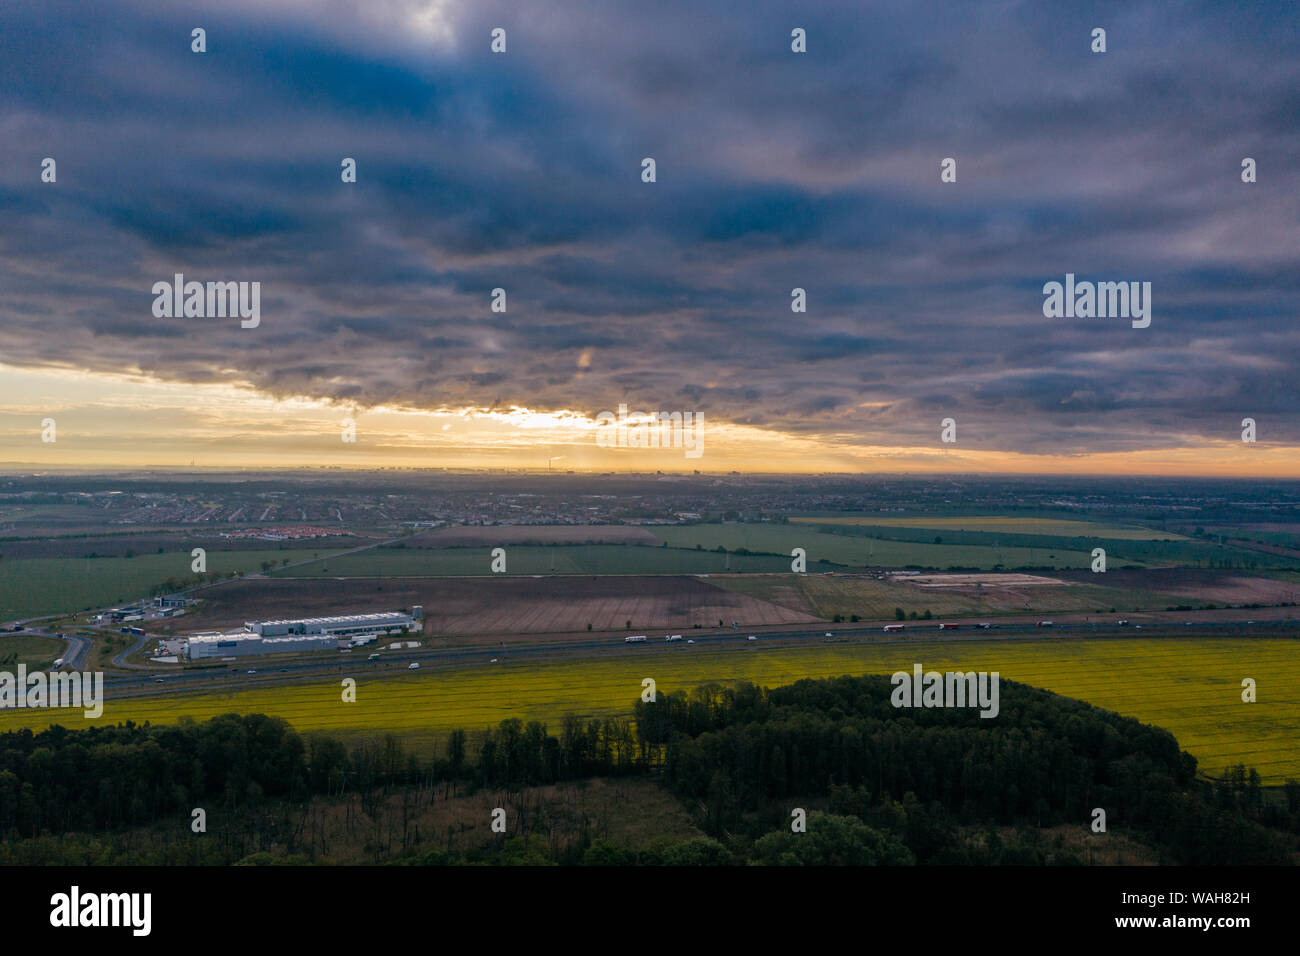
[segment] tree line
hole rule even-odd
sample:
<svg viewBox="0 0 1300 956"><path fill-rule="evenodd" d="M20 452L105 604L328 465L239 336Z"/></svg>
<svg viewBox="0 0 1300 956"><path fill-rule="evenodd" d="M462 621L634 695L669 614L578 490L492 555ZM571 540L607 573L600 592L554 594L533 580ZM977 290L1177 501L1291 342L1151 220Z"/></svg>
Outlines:
<svg viewBox="0 0 1300 956"><path fill-rule="evenodd" d="M373 827L376 858L417 863L918 863L1084 863L1098 808L1108 826L1151 848L1162 862L1189 864L1286 863L1300 847L1300 783L1264 789L1257 773L1241 766L1209 781L1167 731L1048 692L1002 680L999 717L990 721L962 708L894 709L887 676L808 680L772 690L749 684L711 685L635 703L634 719L565 717L554 733L543 723L509 719L483 732L453 731L433 753L415 754L397 736L346 742L326 734L302 737L282 718L234 714L162 727L129 723L72 731L61 727L0 733L0 861L133 861L131 846L107 855L102 837L172 819L185 835L192 809L199 806L223 820L222 840L183 846L168 861L223 862L305 852L304 860L327 853L312 801L346 801L347 814ZM536 788L595 778L645 778L670 790L704 836L673 845L615 846L581 824L577 841L532 842L529 820L558 815ZM467 851L413 830L415 811L441 798L480 790L510 795L524 822L491 846ZM1087 835L1067 846L1042 836L1062 830ZM795 811L805 813L802 833L791 827Z"/></svg>

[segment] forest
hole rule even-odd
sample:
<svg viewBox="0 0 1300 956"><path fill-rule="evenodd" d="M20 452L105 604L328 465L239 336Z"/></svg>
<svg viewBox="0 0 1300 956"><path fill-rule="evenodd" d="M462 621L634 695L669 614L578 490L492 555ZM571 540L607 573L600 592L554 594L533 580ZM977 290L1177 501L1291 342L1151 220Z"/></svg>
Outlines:
<svg viewBox="0 0 1300 956"><path fill-rule="evenodd" d="M774 865L1070 865L1105 861L1105 843L1120 836L1145 863L1218 865L1294 863L1300 846L1300 783L1265 789L1254 771L1238 766L1217 780L1198 775L1195 761L1162 729L1032 687L1003 681L1001 714L992 721L964 708L895 709L888 676L806 680L770 690L749 684L709 685L636 703L634 720L565 718L555 732L542 723L506 720L488 731L453 731L435 753L411 753L398 736L357 740L299 734L281 718L234 714L170 726L124 724L83 730L14 731L0 736L0 863L273 863ZM619 815L646 823L633 837L612 835L610 820ZM622 796L598 808L591 788L612 783ZM488 813L501 808L499 829Z"/></svg>

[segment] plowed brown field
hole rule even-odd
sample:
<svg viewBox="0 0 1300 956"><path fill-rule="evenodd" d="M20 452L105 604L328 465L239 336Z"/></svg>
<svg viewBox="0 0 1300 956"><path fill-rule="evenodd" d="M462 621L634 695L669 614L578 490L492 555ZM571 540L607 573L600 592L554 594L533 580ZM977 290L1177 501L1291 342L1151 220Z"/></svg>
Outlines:
<svg viewBox="0 0 1300 956"><path fill-rule="evenodd" d="M715 627L720 619L748 626L810 622L818 618L741 594L732 593L693 576L647 576L462 578L312 579L257 579L234 582L202 592L205 601L197 611L183 619L184 630L236 627L248 620L352 613L424 606L428 634L496 635L585 632L589 623L594 631L625 630L630 619L633 629Z"/></svg>

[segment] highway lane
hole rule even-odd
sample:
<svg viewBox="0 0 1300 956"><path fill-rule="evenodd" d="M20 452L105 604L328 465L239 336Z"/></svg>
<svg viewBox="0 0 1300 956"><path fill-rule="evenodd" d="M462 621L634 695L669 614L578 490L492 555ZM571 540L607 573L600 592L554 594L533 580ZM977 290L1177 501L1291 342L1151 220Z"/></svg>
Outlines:
<svg viewBox="0 0 1300 956"><path fill-rule="evenodd" d="M994 624L988 630L964 627L953 630L911 624L902 632L883 632L880 625L853 628L810 626L772 631L682 632L682 641L666 642L663 634L647 635L647 642L629 643L616 636L566 641L489 646L427 647L411 650L374 650L368 646L316 660L301 659L278 661L252 656L217 666L185 667L157 665L150 673L106 675L105 688L108 697L126 697L208 692L317 681L325 678L380 673L390 676L406 674L414 678L433 676L449 668L500 666L530 662L610 658L692 652L698 649L747 649L755 652L815 644L913 644L969 642L1130 639L1144 637L1296 636L1298 621L1246 624L1241 622L1153 623L1123 627L1108 623L1066 623L1047 628L1021 623ZM377 661L368 660L371 653L382 655ZM409 670L410 663L420 663L418 670Z"/></svg>
<svg viewBox="0 0 1300 956"><path fill-rule="evenodd" d="M70 634L63 634L62 638L68 645L68 650L64 653L65 669L83 670L87 656L92 647L92 643L89 638L80 635Z"/></svg>
<svg viewBox="0 0 1300 956"><path fill-rule="evenodd" d="M61 656L63 663L58 670L80 670L84 668L86 658L92 646L92 642L86 637L79 635L55 632L31 631L40 636L52 637L63 641L68 647Z"/></svg>

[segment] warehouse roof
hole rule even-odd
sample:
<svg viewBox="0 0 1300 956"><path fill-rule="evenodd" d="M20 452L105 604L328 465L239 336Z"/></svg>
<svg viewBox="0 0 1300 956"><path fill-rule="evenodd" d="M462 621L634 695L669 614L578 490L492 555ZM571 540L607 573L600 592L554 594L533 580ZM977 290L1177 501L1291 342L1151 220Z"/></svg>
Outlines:
<svg viewBox="0 0 1300 956"><path fill-rule="evenodd" d="M255 624L270 625L303 624L319 624L323 625L374 622L384 620L405 620L410 619L410 615L400 612L373 612L375 613L289 619L276 619L246 622L247 627Z"/></svg>

